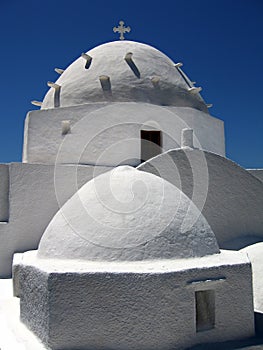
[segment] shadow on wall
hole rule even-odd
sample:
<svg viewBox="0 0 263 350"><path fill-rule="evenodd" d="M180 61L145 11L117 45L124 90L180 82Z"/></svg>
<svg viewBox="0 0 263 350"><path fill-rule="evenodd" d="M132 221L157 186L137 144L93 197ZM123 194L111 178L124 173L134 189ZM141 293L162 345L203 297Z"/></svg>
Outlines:
<svg viewBox="0 0 263 350"><path fill-rule="evenodd" d="M185 350L212 350L210 349L217 350L232 350L236 349L236 350L240 349L249 350L262 350L263 348L263 339L262 330L261 332L261 336L259 335L255 337L243 340L234 341L230 341L219 343L212 343L200 344L187 349Z"/></svg>
<svg viewBox="0 0 263 350"><path fill-rule="evenodd" d="M260 336L263 337L263 313L257 312L254 313L255 317L255 331L257 336L260 337ZM262 347L263 349L263 346Z"/></svg>
<svg viewBox="0 0 263 350"><path fill-rule="evenodd" d="M263 313L258 312L254 312L255 322L255 329L256 335L255 337L242 340L222 342L220 343L209 343L196 345L187 349L188 350L228 350L240 349L255 350L262 350L263 348Z"/></svg>
<svg viewBox="0 0 263 350"><path fill-rule="evenodd" d="M249 234L243 237L238 237L232 240L226 241L225 240L224 246L228 248L225 249L236 250L240 250L246 247L262 242L262 236L252 235L254 234Z"/></svg>

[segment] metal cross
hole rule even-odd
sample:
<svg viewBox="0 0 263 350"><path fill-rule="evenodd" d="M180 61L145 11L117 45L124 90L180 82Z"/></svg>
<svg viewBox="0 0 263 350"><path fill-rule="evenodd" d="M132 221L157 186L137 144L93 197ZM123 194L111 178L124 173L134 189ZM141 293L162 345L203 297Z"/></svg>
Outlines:
<svg viewBox="0 0 263 350"><path fill-rule="evenodd" d="M120 33L120 38L118 39L123 40L125 39L123 34L127 32L129 33L131 30L131 28L129 26L127 27L124 26L124 21L120 21L118 27L114 27L113 30L115 34L116 32Z"/></svg>

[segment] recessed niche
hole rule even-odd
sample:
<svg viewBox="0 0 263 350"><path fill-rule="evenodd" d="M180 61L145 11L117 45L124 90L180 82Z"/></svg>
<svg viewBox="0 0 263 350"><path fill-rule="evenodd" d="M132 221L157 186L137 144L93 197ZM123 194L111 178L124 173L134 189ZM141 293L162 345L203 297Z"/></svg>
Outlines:
<svg viewBox="0 0 263 350"><path fill-rule="evenodd" d="M70 120L63 120L61 123L61 133L62 135L66 135L66 134L70 133L71 129L71 125Z"/></svg>
<svg viewBox="0 0 263 350"><path fill-rule="evenodd" d="M133 72L136 77L139 78L140 78L140 73L138 68L134 62L132 58L133 54L134 53L128 52L125 56L125 58L124 58L126 62L129 66Z"/></svg>
<svg viewBox="0 0 263 350"><path fill-rule="evenodd" d="M92 61L92 57L85 53L82 53L81 57L85 59L86 61L85 65L85 69L89 69L91 65Z"/></svg>
<svg viewBox="0 0 263 350"><path fill-rule="evenodd" d="M105 75L103 75L99 77L100 82L101 84L101 88L102 86L103 91L111 91L111 86L110 77Z"/></svg>
<svg viewBox="0 0 263 350"><path fill-rule="evenodd" d="M196 319L196 332L199 332L209 330L214 328L215 326L215 294L214 290L204 290L202 291L196 291L195 294Z"/></svg>

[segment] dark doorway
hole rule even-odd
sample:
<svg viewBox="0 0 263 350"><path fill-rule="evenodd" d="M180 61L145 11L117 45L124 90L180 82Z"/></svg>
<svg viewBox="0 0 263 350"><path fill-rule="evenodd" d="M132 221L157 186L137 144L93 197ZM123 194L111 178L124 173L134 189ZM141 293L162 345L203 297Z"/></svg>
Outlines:
<svg viewBox="0 0 263 350"><path fill-rule="evenodd" d="M203 291L196 291L195 293L196 315L196 331L198 332L207 330L211 329L215 327L215 292L212 290L205 290Z"/></svg>
<svg viewBox="0 0 263 350"><path fill-rule="evenodd" d="M141 130L141 162L143 162L161 153L162 153L162 142L161 131L155 130Z"/></svg>

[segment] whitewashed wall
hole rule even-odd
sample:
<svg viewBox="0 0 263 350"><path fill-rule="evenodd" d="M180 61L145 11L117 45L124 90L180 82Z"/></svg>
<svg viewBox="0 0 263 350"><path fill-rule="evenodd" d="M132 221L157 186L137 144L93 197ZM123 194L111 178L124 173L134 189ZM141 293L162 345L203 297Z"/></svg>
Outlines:
<svg viewBox="0 0 263 350"><path fill-rule="evenodd" d="M194 259L159 260L146 263L136 262L123 264L106 262L94 263L88 261L62 260L34 259L34 252L27 252L24 256L20 271L20 293L21 319L32 330L52 349L73 348L131 350L138 349L145 350L180 349L201 343L221 342L254 336L254 319L251 274L251 268L247 256L238 252L222 252L213 256ZM201 290L213 290L215 294L215 328L196 333L195 314L195 292Z"/></svg>
<svg viewBox="0 0 263 350"><path fill-rule="evenodd" d="M13 252L22 252L37 248L40 239L43 233L50 221L57 211L77 190L81 186L93 177L94 167L84 166L60 166L16 163L9 164L9 213L8 222L0 224L0 277L9 277L11 273ZM104 172L110 169L104 167L96 167L96 173Z"/></svg>
<svg viewBox="0 0 263 350"><path fill-rule="evenodd" d="M23 162L34 163L69 163L96 164L110 166L115 166L121 163L132 165L138 165L141 157L140 152L140 130L156 128L163 132L163 150L166 151L180 146L181 130L185 128L193 128L195 136L194 146L225 156L224 126L222 121L212 117L208 114L188 107L169 107L153 105L145 103L132 103L90 104L80 106L30 112L27 117L25 127ZM61 124L63 120L70 120L72 130L66 135L62 135L62 129Z"/></svg>
<svg viewBox="0 0 263 350"><path fill-rule="evenodd" d="M177 149L160 155L140 165L138 169L156 174L169 181L182 190L195 204L205 217L212 229L217 239L220 248L227 249L239 249L250 244L263 240L263 183L237 164L227 158L208 152L197 150Z"/></svg>

